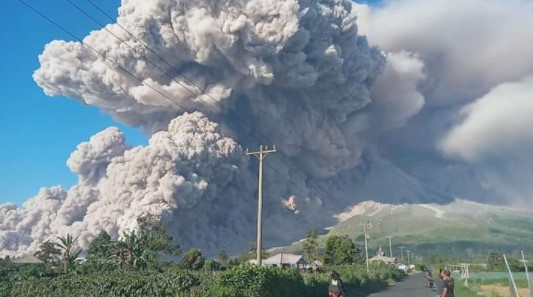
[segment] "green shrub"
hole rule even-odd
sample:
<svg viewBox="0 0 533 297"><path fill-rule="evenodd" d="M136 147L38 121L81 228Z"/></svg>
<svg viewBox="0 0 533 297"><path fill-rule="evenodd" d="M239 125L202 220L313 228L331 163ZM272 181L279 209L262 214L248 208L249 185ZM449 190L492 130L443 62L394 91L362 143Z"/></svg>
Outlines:
<svg viewBox="0 0 533 297"><path fill-rule="evenodd" d="M12 290L12 283L10 282L4 281L0 281L0 297L6 297L10 296L10 294Z"/></svg>
<svg viewBox="0 0 533 297"><path fill-rule="evenodd" d="M133 297L138 296L173 296L186 296L191 289L199 285L198 279L186 270L179 273L156 273L144 274L136 272L118 272L86 275L64 275L54 278L37 278L21 281L14 284L11 293L5 296L29 297L46 296L64 297L77 296L129 296Z"/></svg>
<svg viewBox="0 0 533 297"><path fill-rule="evenodd" d="M302 292L305 292L305 286L302 278L296 269L283 269L271 267L261 267L245 265L243 266L238 266L222 272L218 275L215 282L208 292L208 297L285 297L302 296Z"/></svg>
<svg viewBox="0 0 533 297"><path fill-rule="evenodd" d="M212 271L208 269L196 271L185 270L179 265L168 266L166 272L150 271L141 272L134 270L118 270L110 272L103 271L84 274L68 274L55 277L36 277L27 271L18 270L16 274L11 270L4 269L4 278L0 278L0 297L18 297L51 296L57 297L84 296L90 297L105 296L127 296L218 297L292 297L296 296L315 297L322 297L326 294L330 278L329 273L333 269L339 272L344 282L348 297L362 296L385 288L390 280L396 281L403 277L403 273L395 268L383 265L373 265L368 274L364 265L347 265L330 267L324 273L307 273L302 277L296 269L286 269L270 267L261 267L246 265L238 266L222 271Z"/></svg>

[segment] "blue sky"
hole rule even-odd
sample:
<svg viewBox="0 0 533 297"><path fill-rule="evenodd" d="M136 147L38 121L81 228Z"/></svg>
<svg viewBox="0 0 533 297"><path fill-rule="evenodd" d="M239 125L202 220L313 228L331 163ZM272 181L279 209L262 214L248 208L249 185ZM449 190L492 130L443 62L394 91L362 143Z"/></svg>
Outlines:
<svg viewBox="0 0 533 297"><path fill-rule="evenodd" d="M80 142L86 141L92 135L112 125L120 127L126 134L127 142L134 145L147 143L147 138L136 129L125 127L116 123L107 115L92 107L84 106L77 101L61 97L47 97L32 79L33 72L39 67L38 56L42 51L45 44L54 39L73 39L29 10L16 0L3 2L0 12L0 40L4 41L0 49L0 64L2 68L3 77L0 82L0 203L11 202L20 204L37 193L40 187L58 185L70 186L76 182L77 178L66 166L66 161L70 154ZM24 0L79 36L84 36L91 31L99 27L87 19L65 1L52 1ZM111 15L116 16L119 0L94 0L98 5ZM106 19L95 11L91 13L105 23ZM81 5L86 1L76 1Z"/></svg>
<svg viewBox="0 0 533 297"><path fill-rule="evenodd" d="M32 79L33 72L39 67L38 56L48 42L55 39L72 40L72 38L43 19L17 1L5 1L0 12L0 40L4 41L0 49L0 63L4 76L0 82L0 203L13 202L20 205L38 192L39 188L61 184L68 187L77 182L76 176L66 167L66 160L79 143L88 140L90 136L112 125L120 127L125 133L128 143L132 145L145 144L148 138L137 129L126 127L115 122L107 115L92 107L84 106L77 101L61 97L47 97ZM100 27L88 19L64 0L54 1L24 0L31 5L78 36L83 37L92 30ZM116 16L120 0L93 0L111 16ZM75 1L103 23L107 23L107 19L96 11L85 1ZM360 2L375 3L380 1L371 0Z"/></svg>

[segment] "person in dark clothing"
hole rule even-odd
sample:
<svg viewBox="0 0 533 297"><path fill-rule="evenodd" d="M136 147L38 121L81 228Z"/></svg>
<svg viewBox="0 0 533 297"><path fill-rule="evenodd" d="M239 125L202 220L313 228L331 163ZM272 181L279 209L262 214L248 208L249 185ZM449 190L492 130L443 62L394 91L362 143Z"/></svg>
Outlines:
<svg viewBox="0 0 533 297"><path fill-rule="evenodd" d="M332 270L330 283L328 289L328 296L331 297L344 297L343 284L339 274L335 271L333 271Z"/></svg>
<svg viewBox="0 0 533 297"><path fill-rule="evenodd" d="M443 277L445 281L445 284L443 290L442 297L455 297L454 292L454 280L451 276L451 272L449 270L445 270L443 273Z"/></svg>
<svg viewBox="0 0 533 297"><path fill-rule="evenodd" d="M431 272L428 268L425 273L426 282L426 286L429 288L432 288L434 285L433 277Z"/></svg>
<svg viewBox="0 0 533 297"><path fill-rule="evenodd" d="M446 283L445 279L444 281L443 273L442 269L440 269L438 277L434 282L435 284L436 297L440 297L442 296L444 287Z"/></svg>

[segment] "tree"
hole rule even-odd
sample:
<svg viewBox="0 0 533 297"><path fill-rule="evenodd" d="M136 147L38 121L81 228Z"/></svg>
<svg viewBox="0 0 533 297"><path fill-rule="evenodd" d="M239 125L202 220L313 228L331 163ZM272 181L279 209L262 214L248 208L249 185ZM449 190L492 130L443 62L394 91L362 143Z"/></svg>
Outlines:
<svg viewBox="0 0 533 297"><path fill-rule="evenodd" d="M122 239L113 244L113 249L114 253L113 260L120 266L129 265L138 270L143 270L150 267L159 269L162 263L159 257L159 253L166 253L176 255L181 253L180 247L172 243L172 237L166 234L166 227L158 223L150 217L145 217L138 220L139 224L139 230L128 233L124 233Z"/></svg>
<svg viewBox="0 0 533 297"><path fill-rule="evenodd" d="M355 245L347 236L342 236L344 237L334 235L329 237L326 241L326 247L325 256L324 260L326 264L335 265L360 263L361 259L361 251Z"/></svg>
<svg viewBox="0 0 533 297"><path fill-rule="evenodd" d="M144 238L135 231L123 234L123 239L117 242L115 246L115 254L117 262L119 266L130 265L139 270L146 268L147 264L151 259L152 254L147 245L144 241L147 240Z"/></svg>
<svg viewBox="0 0 533 297"><path fill-rule="evenodd" d="M226 250L221 249L218 254L218 262L223 265L224 265L228 264L229 258L225 251Z"/></svg>
<svg viewBox="0 0 533 297"><path fill-rule="evenodd" d="M93 258L102 259L107 259L113 255L113 241L110 236L106 231L102 231L90 244L88 248L88 256L87 254L88 259L95 259Z"/></svg>
<svg viewBox="0 0 533 297"><path fill-rule="evenodd" d="M183 255L181 264L184 268L193 270L197 270L202 269L205 263L205 259L200 249L190 249L188 252Z"/></svg>
<svg viewBox="0 0 533 297"><path fill-rule="evenodd" d="M307 237L303 247L305 258L310 262L314 262L318 257L318 245L317 238L318 240L318 235L316 231L310 231L307 233Z"/></svg>
<svg viewBox="0 0 533 297"><path fill-rule="evenodd" d="M57 258L57 256L61 255L61 251L57 246L57 244L49 241L44 241L46 242L41 243L38 250L34 253L34 256L46 263L50 263L55 261Z"/></svg>
<svg viewBox="0 0 533 297"><path fill-rule="evenodd" d="M503 271L504 267L504 262L502 254L497 252L490 252L488 257L487 264L489 270L494 271Z"/></svg>
<svg viewBox="0 0 533 297"><path fill-rule="evenodd" d="M112 240L112 239L108 233L103 230L97 237L93 239L89 245L87 252L87 261L82 265L77 267L77 272L86 274L96 272L111 271L116 269L117 263L115 255L116 252L115 247L116 242Z"/></svg>
<svg viewBox="0 0 533 297"><path fill-rule="evenodd" d="M221 263L216 260L212 259L213 260L206 260L203 267L206 271L220 271L222 267Z"/></svg>
<svg viewBox="0 0 533 297"><path fill-rule="evenodd" d="M518 258L511 256L507 256L507 260L510 268L512 272L521 272L525 271L525 267L524 266L518 259Z"/></svg>
<svg viewBox="0 0 533 297"><path fill-rule="evenodd" d="M241 251L238 256L231 258L228 262L228 266L232 267L241 265L242 264L247 262L250 258L250 253L246 251Z"/></svg>
<svg viewBox="0 0 533 297"><path fill-rule="evenodd" d="M489 270L494 271L502 271L506 270L505 262L502 253L494 252L490 252L488 257L487 264ZM516 272L524 271L525 269L524 265L516 258L512 256L508 255L507 260L511 271Z"/></svg>
<svg viewBox="0 0 533 297"><path fill-rule="evenodd" d="M115 257L116 252L115 247L115 242L107 232L101 231L96 238L92 240L87 251L87 260L83 266L79 267L78 271L83 273L98 272L107 271L111 271L115 269L118 262Z"/></svg>
<svg viewBox="0 0 533 297"><path fill-rule="evenodd" d="M138 219L139 227L139 234L143 240L143 243L147 245L147 248L153 251L158 252L163 252L175 255L181 254L181 249L179 245L173 244L173 238L167 234L167 227L158 222L156 219L151 216L146 216Z"/></svg>
<svg viewBox="0 0 533 297"><path fill-rule="evenodd" d="M79 250L75 252L72 251L77 240L77 237L73 239L72 235L68 234L67 233L66 237L58 237L59 243L57 244L61 251L62 258L61 260L63 261L64 265L65 273L69 272L68 271L68 267L73 265L76 259L82 251L82 249Z"/></svg>

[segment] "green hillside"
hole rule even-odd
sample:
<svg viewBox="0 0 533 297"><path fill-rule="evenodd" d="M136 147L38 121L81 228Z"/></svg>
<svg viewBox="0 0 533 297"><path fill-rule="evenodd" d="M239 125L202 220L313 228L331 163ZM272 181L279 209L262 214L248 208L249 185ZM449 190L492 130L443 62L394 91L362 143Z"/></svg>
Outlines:
<svg viewBox="0 0 533 297"><path fill-rule="evenodd" d="M364 240L362 222L367 221L372 222L369 231L369 248L373 251L381 246L388 255L389 253L388 235L392 237L393 256L399 257L400 251L399 247L404 246L404 251L410 250L421 256L426 256L434 254L467 257L480 257L493 250L515 252L521 249L526 250L533 248L533 213L520 210L496 206L486 205L460 200L448 205L424 204L414 204L394 205L371 202L362 202L338 216L340 223L328 230L327 234L320 237L320 243L324 242L325 238L330 235L347 235L363 246ZM303 243L296 243L291 246L283 249L287 251L300 251Z"/></svg>

